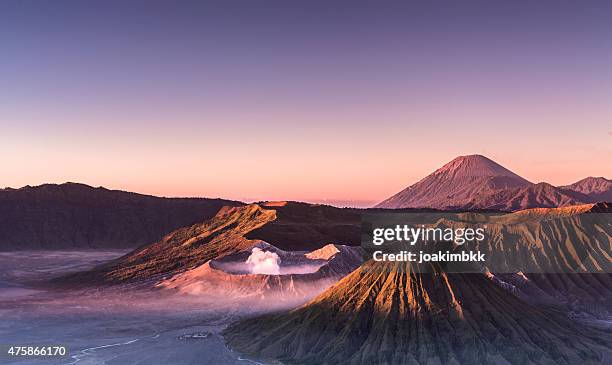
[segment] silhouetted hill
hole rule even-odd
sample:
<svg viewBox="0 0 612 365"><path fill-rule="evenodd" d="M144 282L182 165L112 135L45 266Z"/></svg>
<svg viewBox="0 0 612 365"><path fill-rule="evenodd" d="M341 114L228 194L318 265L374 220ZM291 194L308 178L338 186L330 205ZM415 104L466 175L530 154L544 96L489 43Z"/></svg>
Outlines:
<svg viewBox="0 0 612 365"><path fill-rule="evenodd" d="M222 206L240 206L240 202L218 199L192 198L164 198L102 188L94 188L88 185L73 183L66 183L61 185L49 184L33 187L28 186L18 189L9 188L0 190L0 250L49 249L95 248L132 248L159 240L163 235L180 227L187 226L211 218Z"/></svg>

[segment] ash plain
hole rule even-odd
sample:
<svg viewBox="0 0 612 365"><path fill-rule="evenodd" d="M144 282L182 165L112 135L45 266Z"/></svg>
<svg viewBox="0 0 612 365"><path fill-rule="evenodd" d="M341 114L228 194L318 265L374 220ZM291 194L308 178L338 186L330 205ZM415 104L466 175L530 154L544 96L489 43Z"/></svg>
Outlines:
<svg viewBox="0 0 612 365"><path fill-rule="evenodd" d="M17 358L0 355L0 362L11 364L80 364L193 364L246 365L260 363L244 358L227 348L220 333L228 324L246 314L242 306L219 302L212 296L204 298L193 298L172 296L156 290L144 290L127 287L99 288L72 290L59 290L46 288L37 284L55 276L86 269L121 256L128 251L112 250L108 251L34 251L0 252L0 345L36 346L49 345L65 345L68 349L67 356L59 358L37 358L25 357Z"/></svg>

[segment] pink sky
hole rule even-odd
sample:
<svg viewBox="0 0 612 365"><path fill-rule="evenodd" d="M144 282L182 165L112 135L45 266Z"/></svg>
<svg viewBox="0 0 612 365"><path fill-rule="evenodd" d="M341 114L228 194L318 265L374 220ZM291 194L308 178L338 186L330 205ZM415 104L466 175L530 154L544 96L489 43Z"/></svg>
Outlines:
<svg viewBox="0 0 612 365"><path fill-rule="evenodd" d="M570 183L587 176L612 176L612 138L605 128L578 128L569 122L578 115L586 120L580 109L562 117L542 114L530 119L507 110L456 110L417 116L414 112L398 110L385 115L357 113L349 115L337 114L332 117L351 119L353 123L346 125L308 126L308 118L320 120L330 116L301 114L298 123L285 126L252 120L239 129L230 113L215 128L201 127L181 128L180 123L152 123L148 129L137 128L115 116L115 123L82 125L66 128L49 125L35 131L17 126L4 131L0 151L0 164L3 169L3 185L14 187L52 182L76 181L93 185L165 196L197 196L220 197L244 200L356 200L379 201L415 182L458 155L478 153L486 156L533 182L546 181L557 185ZM590 116L594 126L603 117ZM274 115L274 120L284 120L286 115ZM183 115L177 115L171 120L180 120Z"/></svg>
<svg viewBox="0 0 612 365"><path fill-rule="evenodd" d="M176 5L135 2L5 2L0 5L0 81L0 185L13 187L70 181L165 196L201 196L253 200L356 200L379 201L412 184L460 154L483 154L531 181L565 185L590 175L612 177L612 26L609 1L586 5L573 2L543 1L457 3L371 2L276 2L267 7L251 1L240 5L199 1Z"/></svg>

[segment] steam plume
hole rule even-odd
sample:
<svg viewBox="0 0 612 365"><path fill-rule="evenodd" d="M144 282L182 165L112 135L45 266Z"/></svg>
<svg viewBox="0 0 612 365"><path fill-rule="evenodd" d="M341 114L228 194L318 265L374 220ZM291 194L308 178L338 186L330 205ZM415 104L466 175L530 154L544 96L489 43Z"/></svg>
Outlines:
<svg viewBox="0 0 612 365"><path fill-rule="evenodd" d="M246 263L249 267L251 273L256 274L265 274L276 275L280 274L280 264L281 260L279 256L274 252L264 251L260 248L254 247L252 250L252 254L247 258Z"/></svg>

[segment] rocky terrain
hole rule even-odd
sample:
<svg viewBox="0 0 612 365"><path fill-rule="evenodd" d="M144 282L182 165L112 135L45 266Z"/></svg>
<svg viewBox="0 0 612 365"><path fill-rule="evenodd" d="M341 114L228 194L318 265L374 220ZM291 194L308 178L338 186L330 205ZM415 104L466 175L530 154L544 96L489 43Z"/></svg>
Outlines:
<svg viewBox="0 0 612 365"><path fill-rule="evenodd" d="M459 156L423 179L380 203L375 207L382 208L417 208L456 209L493 209L509 211L540 207L557 207L608 201L612 200L612 183L604 178L587 178L568 186L556 187L546 183L535 184L530 182L482 155Z"/></svg>
<svg viewBox="0 0 612 365"><path fill-rule="evenodd" d="M534 208L506 214L487 215L470 213L460 213L440 221L437 225L445 227L466 227L473 226L475 222L486 226L486 240L463 245L462 249L480 251L487 255L487 266L489 270L499 273L513 273L519 271L534 273L579 273L612 272L612 210L612 205L605 203L598 203L558 208Z"/></svg>
<svg viewBox="0 0 612 365"><path fill-rule="evenodd" d="M219 199L189 198L164 198L102 188L94 188L83 184L68 183L59 185L48 184L34 187L29 186L18 189L0 189L0 250L21 250L133 248L159 240L163 235L180 227L186 226L212 218L222 206L239 206L243 203Z"/></svg>
<svg viewBox="0 0 612 365"><path fill-rule="evenodd" d="M555 364L604 364L611 359L612 339L610 332L580 325L555 310L530 304L497 285L483 274L448 274L430 267L431 274L412 273L409 264L368 262L306 305L287 313L267 315L245 320L232 325L225 331L225 337L231 347L257 359L270 362L277 361L289 364Z"/></svg>
<svg viewBox="0 0 612 365"><path fill-rule="evenodd" d="M491 216L487 224L496 234L486 244L503 253L503 260L493 265L504 270L497 273L486 270L466 273L448 272L436 263L425 264L378 262L369 261L307 304L289 312L265 315L239 321L225 330L225 337L232 348L261 361L293 364L608 364L612 358L612 332L608 323L612 301L612 278L609 265L612 252L612 228L608 214L612 211L608 204L587 205L552 209L542 208ZM508 262L523 263L527 271L509 271ZM457 214L454 224L475 216L471 213ZM577 262L588 267L587 272L576 273Z"/></svg>
<svg viewBox="0 0 612 365"><path fill-rule="evenodd" d="M133 281L154 281L193 269L213 259L222 257L252 248L254 244L262 240L282 250L295 251L312 250L320 248L329 243L356 246L360 245L360 218L359 211L355 209L343 209L327 206L288 202L274 202L222 208L212 219L187 227L181 228L163 237L160 241L140 248L119 259L90 271L80 273L58 279L57 283L64 285L98 285L123 283Z"/></svg>
<svg viewBox="0 0 612 365"><path fill-rule="evenodd" d="M183 294L195 296L214 294L219 301L242 302L260 306L265 304L268 309L276 307L305 302L335 283L358 267L362 262L362 255L359 247L346 246L330 244L320 249L307 253L291 252L280 250L262 241L249 249L217 259L211 260L195 268L160 282L157 287ZM265 257L267 267L248 264L255 254Z"/></svg>

